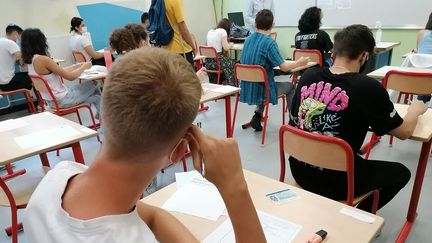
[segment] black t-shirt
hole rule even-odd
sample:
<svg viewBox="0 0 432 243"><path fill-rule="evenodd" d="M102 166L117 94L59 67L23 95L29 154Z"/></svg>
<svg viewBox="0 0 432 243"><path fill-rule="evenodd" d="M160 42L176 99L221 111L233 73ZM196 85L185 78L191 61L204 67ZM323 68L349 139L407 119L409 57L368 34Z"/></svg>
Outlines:
<svg viewBox="0 0 432 243"><path fill-rule="evenodd" d="M323 54L323 58L325 59L325 55L324 54L328 52L333 48L333 44L329 36L325 31L321 30L317 30L317 31L306 33L302 32L298 32L295 37L295 45L296 49L314 49L318 50Z"/></svg>
<svg viewBox="0 0 432 243"><path fill-rule="evenodd" d="M353 150L354 154L358 152L365 138L369 127L379 136L386 134L401 125L403 120L396 111L385 88L376 80L360 74L356 73L332 74L328 68L314 68L305 72L300 79L292 103L290 124L304 130L341 138L347 142Z"/></svg>

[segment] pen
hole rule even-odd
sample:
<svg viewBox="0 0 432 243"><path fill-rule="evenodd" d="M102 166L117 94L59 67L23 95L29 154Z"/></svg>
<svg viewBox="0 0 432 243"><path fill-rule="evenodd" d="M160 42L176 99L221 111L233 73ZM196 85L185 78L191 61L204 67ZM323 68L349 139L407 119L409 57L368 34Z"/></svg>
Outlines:
<svg viewBox="0 0 432 243"><path fill-rule="evenodd" d="M319 243L323 241L326 237L327 233L325 230L320 230L316 232L307 242L308 243Z"/></svg>

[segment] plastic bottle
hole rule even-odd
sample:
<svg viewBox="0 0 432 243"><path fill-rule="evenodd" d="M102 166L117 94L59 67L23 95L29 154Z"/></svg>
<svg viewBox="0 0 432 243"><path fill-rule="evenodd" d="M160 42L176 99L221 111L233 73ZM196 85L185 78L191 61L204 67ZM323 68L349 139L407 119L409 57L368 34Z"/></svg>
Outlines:
<svg viewBox="0 0 432 243"><path fill-rule="evenodd" d="M376 43L377 43L381 42L382 34L382 25L381 21L376 21L376 25L375 27L377 28L375 38Z"/></svg>

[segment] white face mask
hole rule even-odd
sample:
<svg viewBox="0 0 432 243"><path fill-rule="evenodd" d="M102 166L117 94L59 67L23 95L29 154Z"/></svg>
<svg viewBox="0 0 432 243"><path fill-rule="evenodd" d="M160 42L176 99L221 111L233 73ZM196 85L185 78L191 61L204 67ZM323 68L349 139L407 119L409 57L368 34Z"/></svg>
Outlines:
<svg viewBox="0 0 432 243"><path fill-rule="evenodd" d="M86 33L87 31L87 27L85 26L83 27L82 27L80 32L82 33Z"/></svg>

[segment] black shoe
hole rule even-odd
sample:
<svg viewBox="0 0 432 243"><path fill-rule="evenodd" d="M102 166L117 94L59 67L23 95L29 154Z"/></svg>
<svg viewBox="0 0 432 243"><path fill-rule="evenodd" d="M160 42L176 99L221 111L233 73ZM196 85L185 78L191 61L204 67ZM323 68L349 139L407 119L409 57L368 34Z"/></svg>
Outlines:
<svg viewBox="0 0 432 243"><path fill-rule="evenodd" d="M250 122L251 127L255 129L257 131L262 131L263 128L261 124L261 116L260 114L255 112L255 113Z"/></svg>

